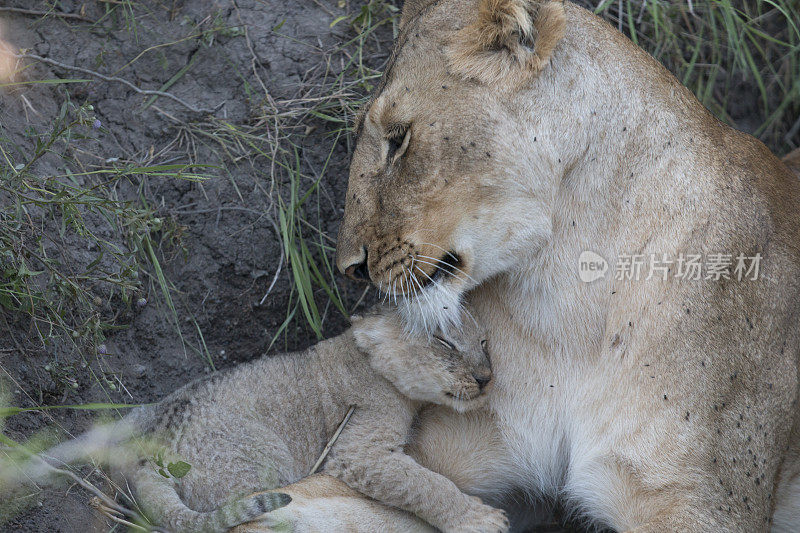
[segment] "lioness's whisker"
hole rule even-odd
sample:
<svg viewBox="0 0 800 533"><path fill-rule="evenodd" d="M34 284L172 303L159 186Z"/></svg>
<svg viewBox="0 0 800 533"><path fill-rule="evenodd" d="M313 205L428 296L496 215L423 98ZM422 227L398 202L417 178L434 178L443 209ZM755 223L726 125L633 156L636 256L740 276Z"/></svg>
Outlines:
<svg viewBox="0 0 800 533"><path fill-rule="evenodd" d="M417 288L414 293L421 294L429 301L429 298L422 285L412 270L409 274L412 280L416 285Z"/></svg>
<svg viewBox="0 0 800 533"><path fill-rule="evenodd" d="M422 242L418 243L421 245L425 245L432 246L439 249L445 253L445 254L450 256L454 258L455 260L455 257L452 252L452 251L446 249L436 244L422 241Z"/></svg>
<svg viewBox="0 0 800 533"><path fill-rule="evenodd" d="M454 259L455 261L459 261L458 257L451 251L444 248L438 245L432 243L424 242L420 242L421 245L427 245L435 247L442 251L448 256ZM463 270L459 270L463 273L468 276ZM449 265L455 268L458 268L453 265ZM420 254L422 257L426 257L424 255Z"/></svg>
<svg viewBox="0 0 800 533"><path fill-rule="evenodd" d="M417 254L417 257L420 257L432 260L437 261L441 264L448 266L457 271L463 274L470 280L477 283L477 281L464 271L456 266L450 263L443 260L420 254Z"/></svg>
<svg viewBox="0 0 800 533"><path fill-rule="evenodd" d="M433 229L425 228L418 228L409 234L409 236L412 236L419 232L425 231L430 232L434 232L434 230Z"/></svg>
<svg viewBox="0 0 800 533"><path fill-rule="evenodd" d="M393 270L391 267L389 270L389 286L390 292L388 297L389 299L390 304L392 300L392 296L395 292L395 279L393 279ZM396 302L396 295L395 297L395 304Z"/></svg>
<svg viewBox="0 0 800 533"><path fill-rule="evenodd" d="M385 289L387 290L382 290L383 294L382 304L385 304L390 293L388 288Z"/></svg>
<svg viewBox="0 0 800 533"><path fill-rule="evenodd" d="M419 289L414 291L422 294L427 300L429 305L432 305L429 297L422 287L419 281L411 270L409 274L411 280L416 283ZM427 334L430 332L428 326L426 317L418 298L416 298L416 303L419 309L420 314L423 318L423 325Z"/></svg>
<svg viewBox="0 0 800 533"><path fill-rule="evenodd" d="M469 310L465 306L462 310L472 321L475 326L478 327L478 323L474 317Z"/></svg>
<svg viewBox="0 0 800 533"><path fill-rule="evenodd" d="M429 265L435 267L433 271L439 270L444 263L440 262L438 263L434 263L420 259L418 259L418 262ZM452 272L445 269L441 269L445 275L449 275L457 279L459 279L457 275ZM426 256L417 256L420 257L428 257Z"/></svg>
<svg viewBox="0 0 800 533"><path fill-rule="evenodd" d="M476 281L471 276L461 269L455 265L446 261L432 257L421 254L417 254L418 257L420 257L432 260L437 261L441 264L448 266L461 273L465 275L469 280ZM453 254L448 254L451 255Z"/></svg>
<svg viewBox="0 0 800 533"><path fill-rule="evenodd" d="M434 267L434 274L438 269L439 271L439 265L426 261L422 260L418 260L418 262L424 264L429 265ZM457 279L459 278L453 272L445 270L442 270L444 276L448 275Z"/></svg>
<svg viewBox="0 0 800 533"><path fill-rule="evenodd" d="M418 266L414 266L434 285L438 285L438 282L436 281L430 276L422 269Z"/></svg>

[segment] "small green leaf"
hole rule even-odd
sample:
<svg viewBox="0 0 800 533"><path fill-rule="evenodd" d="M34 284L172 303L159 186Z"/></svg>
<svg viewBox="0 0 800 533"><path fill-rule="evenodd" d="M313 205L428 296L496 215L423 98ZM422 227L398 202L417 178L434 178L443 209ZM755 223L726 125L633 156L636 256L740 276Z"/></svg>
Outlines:
<svg viewBox="0 0 800 533"><path fill-rule="evenodd" d="M165 478L169 478L170 476L161 468L160 467L157 471L161 476Z"/></svg>
<svg viewBox="0 0 800 533"><path fill-rule="evenodd" d="M187 475L191 468L191 465L183 461L179 461L176 463L169 463L167 468L172 477L179 479Z"/></svg>
<svg viewBox="0 0 800 533"><path fill-rule="evenodd" d="M331 22L329 27L332 28L340 22L347 19L349 15L344 15L337 17Z"/></svg>

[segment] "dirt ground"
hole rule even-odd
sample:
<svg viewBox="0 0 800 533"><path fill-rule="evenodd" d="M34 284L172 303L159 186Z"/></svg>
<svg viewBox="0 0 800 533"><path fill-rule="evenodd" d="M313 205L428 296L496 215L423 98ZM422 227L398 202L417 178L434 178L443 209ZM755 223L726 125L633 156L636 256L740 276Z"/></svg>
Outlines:
<svg viewBox="0 0 800 533"><path fill-rule="evenodd" d="M355 35L346 24L329 27L334 18L362 8L326 0L320 2L172 0L135 3L135 29L119 14L96 25L78 20L2 12L4 39L33 54L118 76L144 88L156 89L187 64L192 67L168 90L196 108L216 108L216 123L164 97L142 110L147 99L119 83L96 82L71 86L31 85L23 91L0 92L0 122L7 141L27 146L26 130L30 124L45 130L69 92L72 102L91 102L104 128L97 141L84 143L74 157L89 166L114 158L153 163L194 161L218 166L212 178L202 183L168 179L147 181L145 193L160 215L181 229L183 250L167 248L162 259L166 278L174 284L177 313L186 339L198 344L194 319L217 369L263 354L286 317L290 288L289 268L281 258L281 242L274 225L269 161L263 157L237 164L215 142L190 131L189 123L199 123L199 129L214 131L223 123L256 128L266 105L261 80L280 111L294 113L305 105L294 100L319 97L336 90L332 83L348 57L329 52ZM146 306L119 309L128 328L107 336L107 354L96 365L119 380L116 392L100 387L84 373L76 373L77 388L64 388L43 368L55 358L69 358L56 347L38 348L25 319L10 323L10 331L0 334L0 362L13 383L13 404L19 406L97 402L149 403L211 369L203 357L184 349L157 288L145 286ZM324 234L335 237L346 187L348 155L347 137L334 137L337 124L311 116L289 117L285 122L305 175L321 177L319 203L310 219ZM4 526L3 531L108 531L111 524L92 510L82 489L62 486L32 495L32 508ZM96 413L61 410L19 415L9 419L6 434L22 441L40 428L56 426L69 435L86 430ZM317 339L299 319L270 351L305 347ZM106 13L103 3L61 0L57 9L99 21ZM372 37L370 63L377 67L386 59L392 32L389 25ZM35 79L85 77L62 68L33 62L27 77ZM322 324L325 337L339 333L347 324L345 316L330 307ZM350 310L365 287L341 282ZM64 165L58 158L43 158L36 172L55 172ZM46 4L22 0L10 3L11 7L47 9ZM129 66L125 64L152 45L176 42L147 52ZM135 186L120 192L135 198ZM205 37L184 38L205 31ZM95 475L89 478L102 485L102 479Z"/></svg>
<svg viewBox="0 0 800 533"><path fill-rule="evenodd" d="M210 117L163 96L145 108L148 99L122 83L103 81L65 85L30 85L20 90L0 91L0 124L4 141L30 147L29 126L46 129L64 101L91 103L103 127L95 140L79 141L69 155L87 169L120 160L138 164L207 163L211 179L201 182L151 178L120 185L119 195L135 200L143 190L147 201L173 229L167 240L180 236L178 245L165 244L159 253L165 276L173 285L178 321L187 343L208 348L204 357L185 347L155 284L145 284L140 296L148 303L128 307L113 299L103 303L127 328L105 334L107 353L90 359L95 372L114 377L115 391L102 386L85 371L74 374L76 387L65 387L45 366L74 356L55 345L40 347L26 320L6 315L0 325L0 378L11 384L12 405L25 406L100 402L135 404L154 401L202 374L266 353L306 347L317 339L299 318L274 345L270 346L290 307L291 281L275 219L275 194L287 195L289 178L268 157L252 155L270 143L242 147L238 154L234 141L224 147L209 132L222 138L228 124L269 139L270 114L280 113L285 130L276 133L297 147L301 193L310 190L313 179L320 179L307 219L321 233L335 239L344 201L351 138L340 132L342 124L307 111L322 100L346 110L337 117L351 119L342 100L364 97L366 84L343 86L338 74L352 79L354 66L344 67L356 51L348 43L356 34L347 23L331 25L339 16L358 14L365 2L353 0L160 0L128 2L61 0L54 4L71 18L0 11L2 37L20 49L56 61L124 78L140 88L157 89L187 66L168 91L195 108L215 110ZM44 489L30 496L30 508L0 528L4 531L110 531L114 525L88 505L89 497L80 487L64 485ZM89 426L97 414L90 411L58 410L16 415L8 419L5 434L21 442L43 428L57 428L62 437L78 434ZM388 21L365 41L366 66L379 70L388 57L393 25ZM87 75L52 64L30 61L28 79L83 78ZM374 292L360 300L365 287L338 279L348 312L371 303ZM346 327L347 318L333 307L325 305L322 335L333 336ZM37 173L59 173L67 163L57 157L45 157L37 163ZM7 0L2 6L47 11L46 2ZM77 243L73 253L78 264L93 257ZM735 118L751 129L744 104ZM104 487L101 475L84 470L90 480ZM98 222L96 230L113 240L116 235ZM127 6L107 15L109 6L121 4Z"/></svg>

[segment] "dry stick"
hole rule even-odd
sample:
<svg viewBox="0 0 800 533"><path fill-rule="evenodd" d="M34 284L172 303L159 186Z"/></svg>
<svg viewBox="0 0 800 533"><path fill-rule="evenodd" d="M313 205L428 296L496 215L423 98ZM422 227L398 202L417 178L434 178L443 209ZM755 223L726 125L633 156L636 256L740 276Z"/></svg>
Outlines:
<svg viewBox="0 0 800 533"><path fill-rule="evenodd" d="M251 41L249 34L248 26L243 23L238 5L235 0L233 0L233 4L236 10L239 21L242 25L244 32L245 41L251 54L251 67L254 75L264 91L266 99L277 116L278 109L276 104L266 85L258 73L256 65L258 58ZM278 119L276 115L275 122L275 141L272 145L272 154L270 172L274 182L276 156L278 148L280 142L279 137L279 130Z"/></svg>
<svg viewBox="0 0 800 533"><path fill-rule="evenodd" d="M101 500L97 497L93 497L90 504L94 509L107 518L113 521L134 529L142 531L153 531L136 524L135 524L117 515L118 511L111 509L103 504Z"/></svg>
<svg viewBox="0 0 800 533"><path fill-rule="evenodd" d="M315 473L319 468L325 459L352 415L356 407L355 405L351 405L347 413L334 434L328 442L319 458L309 473L309 476Z"/></svg>
<svg viewBox="0 0 800 533"><path fill-rule="evenodd" d="M785 142L790 143L792 139L800 130L800 118L797 119L797 120L789 130L785 136Z"/></svg>
<svg viewBox="0 0 800 533"><path fill-rule="evenodd" d="M46 460L38 454L32 453L22 448L23 451L44 464L52 473L67 476L80 486L94 495L103 504L93 505L97 508L102 505L109 513L103 513L119 523L122 519L113 517L110 512L112 511L131 518L145 521L142 516L137 513L118 504L112 499L92 484L69 470L59 468L52 465ZM147 531L159 533L168 533L170 532L157 527L150 526ZM124 520L122 523L133 526L135 525Z"/></svg>
<svg viewBox="0 0 800 533"><path fill-rule="evenodd" d="M14 7L0 7L0 12L11 12L24 15L37 16L46 16L51 15L63 18L74 19L89 22L96 22L91 19L78 14L67 13L59 11L40 11Z"/></svg>
<svg viewBox="0 0 800 533"><path fill-rule="evenodd" d="M83 488L93 494L103 502L103 504L121 514L135 518L140 518L137 513L120 506L109 497L92 484L69 470L59 468L54 466L38 454L30 452L23 448L19 448L31 457L43 463L48 470L55 474L63 475L68 477Z"/></svg>
<svg viewBox="0 0 800 533"><path fill-rule="evenodd" d="M90 75L105 81L120 83L140 94L159 96L168 98L182 105L193 112L203 114L213 114L223 106L225 102L220 103L216 108L212 109L197 108L178 97L170 93L161 91L141 89L132 83L122 78L111 76L107 76L92 70L80 67L68 65L52 59L28 53L14 56L20 58L30 58L48 64L65 69L79 72Z"/></svg>
<svg viewBox="0 0 800 533"><path fill-rule="evenodd" d="M353 306L350 311L351 315L358 307L361 304L368 292L371 287L372 286L368 284L365 288L361 295L354 305Z"/></svg>
<svg viewBox="0 0 800 533"><path fill-rule="evenodd" d="M273 289L277 281L282 268L285 257L284 251L282 247L281 249L281 254L278 267L268 288L267 291L260 301L258 305L262 305Z"/></svg>

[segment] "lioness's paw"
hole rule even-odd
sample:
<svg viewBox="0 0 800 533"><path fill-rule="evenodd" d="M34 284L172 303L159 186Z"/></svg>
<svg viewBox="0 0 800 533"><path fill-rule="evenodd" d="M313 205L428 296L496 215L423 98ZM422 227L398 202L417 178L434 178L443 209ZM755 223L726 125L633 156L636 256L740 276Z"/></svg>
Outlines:
<svg viewBox="0 0 800 533"><path fill-rule="evenodd" d="M509 522L505 512L482 503L476 498L471 498L470 505L464 513L458 517L458 523L454 523L444 528L445 533L506 533L509 529Z"/></svg>

